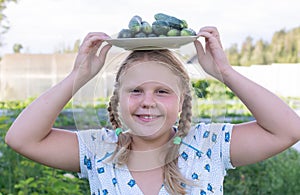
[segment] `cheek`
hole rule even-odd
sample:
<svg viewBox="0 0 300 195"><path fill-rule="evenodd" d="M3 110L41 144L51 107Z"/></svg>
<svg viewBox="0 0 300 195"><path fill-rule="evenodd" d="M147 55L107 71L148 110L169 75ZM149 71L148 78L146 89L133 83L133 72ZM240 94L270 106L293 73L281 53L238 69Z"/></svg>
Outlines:
<svg viewBox="0 0 300 195"><path fill-rule="evenodd" d="M120 104L119 102L120 107L120 111L121 113L125 113L127 114L133 111L137 108L138 104L138 100L134 98L130 98L130 96L122 96L122 98L120 98Z"/></svg>
<svg viewBox="0 0 300 195"><path fill-rule="evenodd" d="M178 99L179 98L171 98L169 99L161 102L161 105L165 107L163 108L169 112L176 114L181 111L181 105Z"/></svg>

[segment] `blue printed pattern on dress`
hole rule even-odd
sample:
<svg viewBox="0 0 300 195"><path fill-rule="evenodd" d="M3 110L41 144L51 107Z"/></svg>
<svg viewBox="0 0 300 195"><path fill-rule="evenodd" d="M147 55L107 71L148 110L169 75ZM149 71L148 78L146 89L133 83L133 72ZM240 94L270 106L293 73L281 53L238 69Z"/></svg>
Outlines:
<svg viewBox="0 0 300 195"><path fill-rule="evenodd" d="M199 177L197 173L196 175L195 171L192 175L192 179L194 180L198 180Z"/></svg>
<svg viewBox="0 0 300 195"><path fill-rule="evenodd" d="M189 164L192 163L190 169L194 164L196 168L192 168L190 172L186 172L185 178L186 177L194 181L196 185L199 184L201 185L195 188L183 183L180 184L187 189L188 193L190 189L193 193L204 195L221 192L223 191L223 186L213 180L206 180L207 176L215 175L216 167L213 159L224 156L227 157L227 152L222 154L222 150L216 150L214 146L219 147L219 143L223 145L226 143L230 143L231 135L231 129L226 127L226 125L222 125L215 128L217 126L207 126L198 124L194 130L200 129L199 131L195 131L182 140L180 154L181 163ZM83 155L84 159L83 160L85 166L88 170L92 170L97 173L99 178L104 179L104 185L100 187L94 188L92 194L96 195L96 194L100 195L115 194L120 188L121 192L125 189L134 191L134 195L139 193L139 189L135 180L128 173L126 177L118 175L119 171L114 163L110 164L113 166L107 166L104 160L113 155L112 149L110 152L104 152L99 156L95 157L95 164L91 162L92 155ZM107 135L101 135L102 136L92 135L88 138L93 142L100 140L103 141L107 141ZM167 191L162 191L162 195L166 195ZM106 133L110 133L115 136L114 132L112 133L106 130ZM162 189L165 187L162 184ZM112 177L109 177L110 173ZM122 185L122 188L118 187ZM205 181L201 178L203 177Z"/></svg>
<svg viewBox="0 0 300 195"><path fill-rule="evenodd" d="M206 169L209 173L210 171L210 165L208 164L205 165L205 171Z"/></svg>
<svg viewBox="0 0 300 195"><path fill-rule="evenodd" d="M213 188L211 184L209 183L208 182L207 190L213 192Z"/></svg>
<svg viewBox="0 0 300 195"><path fill-rule="evenodd" d="M217 138L217 134L216 136L215 132L212 136L212 142L216 142Z"/></svg>
<svg viewBox="0 0 300 195"><path fill-rule="evenodd" d="M205 131L203 135L203 138L208 138L208 137L210 133L209 131Z"/></svg>
<svg viewBox="0 0 300 195"><path fill-rule="evenodd" d="M230 140L230 134L231 133L227 132L225 134L225 142L229 142Z"/></svg>
<svg viewBox="0 0 300 195"><path fill-rule="evenodd" d="M131 179L128 183L129 186L132 187L136 184L135 180Z"/></svg>
<svg viewBox="0 0 300 195"><path fill-rule="evenodd" d="M102 190L103 195L107 195L108 194L108 190L107 189L103 189L105 190Z"/></svg>
<svg viewBox="0 0 300 195"><path fill-rule="evenodd" d="M188 158L188 154L184 152L181 154L181 155L184 160L186 161Z"/></svg>
<svg viewBox="0 0 300 195"><path fill-rule="evenodd" d="M201 190L200 195L206 195L207 193L203 190Z"/></svg>
<svg viewBox="0 0 300 195"><path fill-rule="evenodd" d="M84 157L84 165L86 165L87 169L90 170L92 169L92 164L90 158L87 158L86 154Z"/></svg>
<svg viewBox="0 0 300 195"><path fill-rule="evenodd" d="M207 157L210 159L211 158L211 154L212 152L210 148L209 148L206 153Z"/></svg>
<svg viewBox="0 0 300 195"><path fill-rule="evenodd" d="M211 130L205 130L202 135L203 138L211 143L217 144L216 143L218 138L218 134L210 131ZM203 152L202 152L198 149L190 144L187 143L183 141L180 143L196 151L195 156L195 157L200 158L202 157ZM201 189L200 192L201 195L205 195L209 192L210 193L214 193L213 186L211 183L207 183L207 185L205 189ZM192 172L191 177L192 180L196 181L200 180L200 176L199 175L201 172L201 170L197 170L196 172ZM223 125L221 130L223 131L225 136L224 141L229 143L230 139L230 133L228 132L224 132L226 130L226 125ZM186 150L183 150L181 154L182 159L184 159L184 161L188 161L190 152L189 154ZM208 159L212 159L212 149L208 148L205 153ZM211 171L211 167L210 163L208 163L204 165L203 169L207 171L209 174ZM197 144L197 136L193 134L192 138ZM222 152L220 150L220 156L222 156ZM222 191L222 185L219 190ZM200 125L195 128L200 128ZM203 140L198 140L204 142L206 142ZM208 145L211 147L214 145Z"/></svg>
<svg viewBox="0 0 300 195"><path fill-rule="evenodd" d="M104 167L101 167L97 169L97 171L100 175L101 174L105 172Z"/></svg>
<svg viewBox="0 0 300 195"><path fill-rule="evenodd" d="M118 179L114 178L112 180L113 185L115 186L117 184L117 180Z"/></svg>

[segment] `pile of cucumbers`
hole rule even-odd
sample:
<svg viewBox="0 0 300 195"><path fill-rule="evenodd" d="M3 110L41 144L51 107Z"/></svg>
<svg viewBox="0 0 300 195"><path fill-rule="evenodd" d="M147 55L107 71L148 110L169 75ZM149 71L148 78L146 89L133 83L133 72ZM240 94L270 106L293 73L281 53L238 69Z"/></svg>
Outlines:
<svg viewBox="0 0 300 195"><path fill-rule="evenodd" d="M161 13L158 13L154 15L155 21L150 25L147 21L143 21L141 17L137 15L133 16L129 22L128 27L129 28L123 29L118 33L118 38L140 38L155 37L178 36L194 36L197 34L196 33L193 29L189 28L187 23L185 20L181 20L173 16Z"/></svg>

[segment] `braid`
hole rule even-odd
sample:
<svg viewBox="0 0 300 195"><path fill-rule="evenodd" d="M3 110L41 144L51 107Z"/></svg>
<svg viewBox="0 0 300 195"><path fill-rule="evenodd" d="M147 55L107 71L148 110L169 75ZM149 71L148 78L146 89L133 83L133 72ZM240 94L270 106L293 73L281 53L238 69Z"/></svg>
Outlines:
<svg viewBox="0 0 300 195"><path fill-rule="evenodd" d="M117 127L121 127L121 122L120 122L118 113L117 108L119 100L117 89L115 89L112 96L111 96L108 108L107 109L109 113L109 115L110 121L114 129L119 128Z"/></svg>
<svg viewBox="0 0 300 195"><path fill-rule="evenodd" d="M168 152L167 156L166 157L166 163L164 167L164 177L166 180L166 188L171 192L176 192L180 194L184 194L186 193L184 188L182 184L191 184L191 182L182 176L178 167L178 161L179 151L180 145L175 145L171 147L171 148ZM192 111L192 97L190 92L190 88L188 86L187 91L187 93L185 94L183 103L182 108L183 108L181 113L177 131L175 136L184 137L186 136L189 130L191 125Z"/></svg>
<svg viewBox="0 0 300 195"><path fill-rule="evenodd" d="M185 137L187 134L189 130L191 125L192 115L192 97L190 93L190 92L186 94L185 95L182 107L183 108L182 110L178 124L178 127L177 136L181 137Z"/></svg>
<svg viewBox="0 0 300 195"><path fill-rule="evenodd" d="M112 156L112 159L115 159L114 162L119 165L120 165L124 164L128 162L129 155L131 148L131 144L132 140L130 135L122 133L118 136L118 140L117 147ZM108 108L109 115L110 121L114 129L121 127L122 127L120 119L119 120L118 107L119 98L118 91L118 86L116 83L116 87L110 100Z"/></svg>

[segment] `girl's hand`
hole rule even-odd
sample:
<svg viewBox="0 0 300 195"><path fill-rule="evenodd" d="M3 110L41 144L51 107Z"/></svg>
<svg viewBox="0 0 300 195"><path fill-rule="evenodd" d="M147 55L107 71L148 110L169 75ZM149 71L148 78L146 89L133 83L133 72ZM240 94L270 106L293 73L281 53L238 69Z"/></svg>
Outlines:
<svg viewBox="0 0 300 195"><path fill-rule="evenodd" d="M205 27L200 29L199 33L197 35L205 38L205 51L200 41L197 40L194 42L198 56L198 60L203 69L209 74L219 80L223 82L223 77L227 70L231 68L225 53L223 50L218 30L214 27Z"/></svg>
<svg viewBox="0 0 300 195"><path fill-rule="evenodd" d="M109 36L104 33L100 32L92 32L87 35L83 41L82 45L80 46L78 54L76 58L75 63L73 70L77 75L76 76L76 80L80 82L79 83L83 85L84 84L94 77L101 69L104 65L106 56L108 52L111 47L112 46L108 44L103 47L100 51L98 51L100 47L106 39L110 38Z"/></svg>

